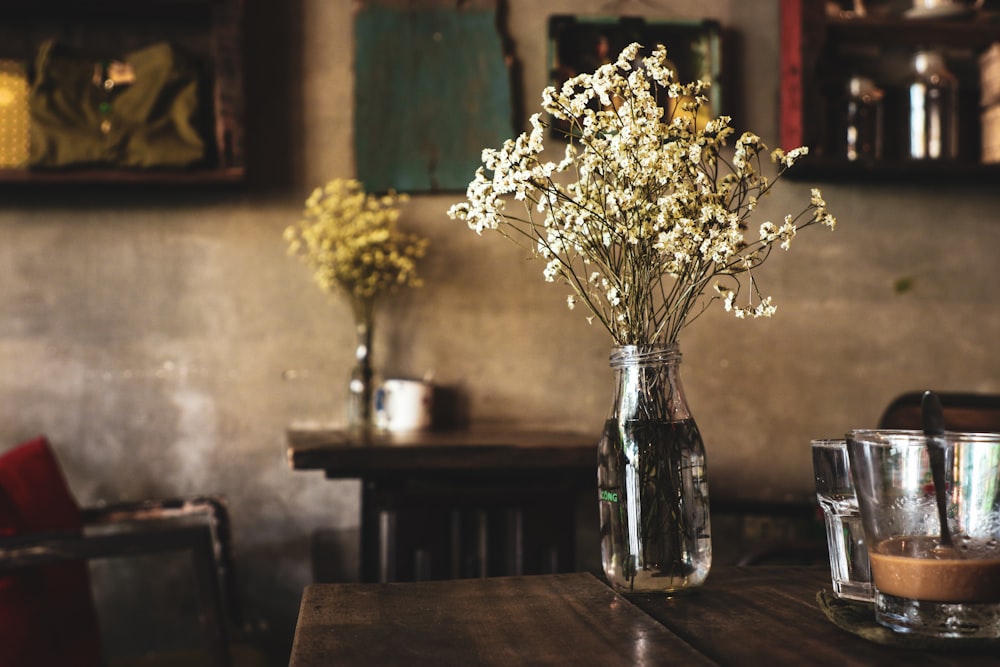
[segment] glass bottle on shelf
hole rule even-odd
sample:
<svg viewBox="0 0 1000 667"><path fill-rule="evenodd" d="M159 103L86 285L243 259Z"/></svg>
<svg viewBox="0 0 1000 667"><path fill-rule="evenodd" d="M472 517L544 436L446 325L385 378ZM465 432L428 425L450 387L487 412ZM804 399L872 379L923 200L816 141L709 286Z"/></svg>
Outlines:
<svg viewBox="0 0 1000 667"><path fill-rule="evenodd" d="M882 108L884 93L871 78L860 76L852 76L847 83L848 90L846 136L846 158L851 161L861 160L877 160L882 158Z"/></svg>
<svg viewBox="0 0 1000 667"><path fill-rule="evenodd" d="M956 77L948 70L940 53L932 50L920 50L913 57L913 77L907 89L908 157L916 160L955 159L958 155L958 83Z"/></svg>

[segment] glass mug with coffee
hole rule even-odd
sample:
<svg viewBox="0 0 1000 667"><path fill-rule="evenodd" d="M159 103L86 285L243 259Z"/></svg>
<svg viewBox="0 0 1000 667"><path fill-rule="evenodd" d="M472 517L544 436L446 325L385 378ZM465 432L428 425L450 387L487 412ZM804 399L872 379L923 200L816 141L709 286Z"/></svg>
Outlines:
<svg viewBox="0 0 1000 667"><path fill-rule="evenodd" d="M1000 638L1000 434L950 432L928 438L922 431L886 430L854 430L847 435L852 474L867 541L875 594L875 619L881 624L896 631L935 637ZM939 448L944 461L944 516L951 542L943 539L931 458L932 448Z"/></svg>

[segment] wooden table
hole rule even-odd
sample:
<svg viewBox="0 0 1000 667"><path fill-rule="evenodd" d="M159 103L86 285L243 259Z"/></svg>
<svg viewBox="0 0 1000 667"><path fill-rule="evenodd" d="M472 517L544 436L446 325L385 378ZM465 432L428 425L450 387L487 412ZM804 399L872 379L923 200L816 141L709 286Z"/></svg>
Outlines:
<svg viewBox="0 0 1000 667"><path fill-rule="evenodd" d="M705 586L683 595L632 602L618 595L592 574L580 573L409 583L365 584L313 584L304 590L289 667L332 665L504 665L598 665L602 667L659 665L875 665L997 665L996 653L923 651L876 644L839 628L827 619L816 601L817 591L830 588L828 568L762 567L741 568L731 566L714 568Z"/></svg>
<svg viewBox="0 0 1000 667"><path fill-rule="evenodd" d="M296 470L321 470L331 479L359 478L362 483L361 514L361 575L363 581L400 581L563 572L579 569L575 550L578 498L586 497L587 522L596 525L597 508L596 493L597 435L536 430L497 425L480 425L471 429L376 435L361 440L343 431L295 426L287 430L289 465Z"/></svg>

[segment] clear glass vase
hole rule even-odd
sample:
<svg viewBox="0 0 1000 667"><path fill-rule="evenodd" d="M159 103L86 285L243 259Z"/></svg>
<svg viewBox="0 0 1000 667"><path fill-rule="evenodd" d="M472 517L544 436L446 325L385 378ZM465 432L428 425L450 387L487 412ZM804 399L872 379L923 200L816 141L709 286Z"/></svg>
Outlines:
<svg viewBox="0 0 1000 667"><path fill-rule="evenodd" d="M354 434L367 434L374 430L374 392L376 377L372 358L373 348L374 321L373 310L370 304L355 304L355 360L349 380L346 413L347 429Z"/></svg>
<svg viewBox="0 0 1000 667"><path fill-rule="evenodd" d="M702 584L710 571L712 553L710 535L709 499L704 447L700 432L687 406L679 374L681 355L676 345L616 346L609 361L616 374L615 399L599 445L598 482L603 570L610 584L621 593L671 593Z"/></svg>

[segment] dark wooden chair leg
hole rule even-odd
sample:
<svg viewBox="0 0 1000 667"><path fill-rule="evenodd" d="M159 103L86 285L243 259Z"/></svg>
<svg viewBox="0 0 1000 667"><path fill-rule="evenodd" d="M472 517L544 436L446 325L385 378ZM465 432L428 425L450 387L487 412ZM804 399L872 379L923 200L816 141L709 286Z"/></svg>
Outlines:
<svg viewBox="0 0 1000 667"><path fill-rule="evenodd" d="M199 597L201 602L200 622L206 644L206 648L218 667L231 667L232 663L229 636L222 597L213 541L208 533L203 533L200 542L192 551L192 560L197 580Z"/></svg>

